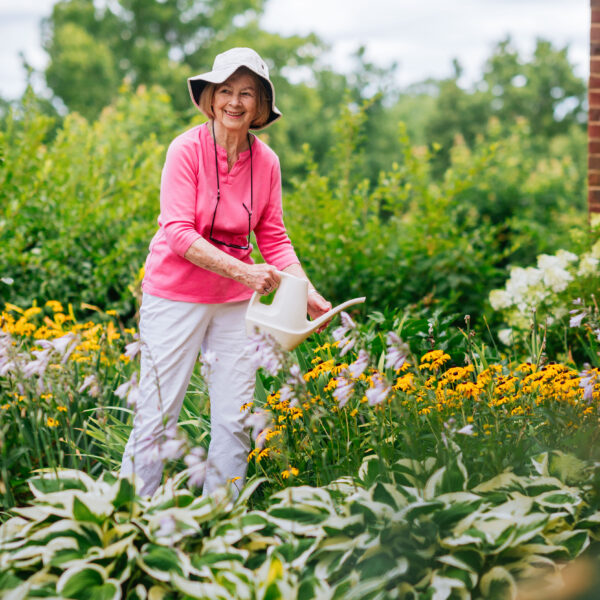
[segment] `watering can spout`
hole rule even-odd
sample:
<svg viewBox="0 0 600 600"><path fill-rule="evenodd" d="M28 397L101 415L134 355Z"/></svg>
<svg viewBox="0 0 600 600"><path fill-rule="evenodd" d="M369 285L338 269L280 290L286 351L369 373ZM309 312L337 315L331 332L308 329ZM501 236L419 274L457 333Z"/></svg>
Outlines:
<svg viewBox="0 0 600 600"><path fill-rule="evenodd" d="M279 272L281 280L271 304L267 305L260 302L260 296L255 292L250 301L246 315L246 326L247 334L251 335L256 329L273 336L278 343L286 350L292 350L319 328L337 314L350 306L364 302L366 298L362 297L349 300L339 305L311 322L307 318L308 282L284 272Z"/></svg>

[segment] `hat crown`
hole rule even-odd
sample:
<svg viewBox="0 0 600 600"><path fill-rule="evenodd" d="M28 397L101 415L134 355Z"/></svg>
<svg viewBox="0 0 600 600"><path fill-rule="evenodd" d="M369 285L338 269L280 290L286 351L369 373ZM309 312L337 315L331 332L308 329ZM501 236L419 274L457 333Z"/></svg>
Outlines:
<svg viewBox="0 0 600 600"><path fill-rule="evenodd" d="M267 65L255 51L249 48L233 48L216 56L214 61L213 68L214 71L234 67L238 68L243 66L247 67L268 80L269 78L269 71Z"/></svg>

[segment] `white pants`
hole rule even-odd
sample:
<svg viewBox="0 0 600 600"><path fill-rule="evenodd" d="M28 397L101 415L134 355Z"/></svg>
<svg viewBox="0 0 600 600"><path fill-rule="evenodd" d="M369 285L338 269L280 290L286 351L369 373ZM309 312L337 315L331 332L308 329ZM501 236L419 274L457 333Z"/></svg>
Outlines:
<svg viewBox="0 0 600 600"><path fill-rule="evenodd" d="M253 399L255 383L255 371L250 358L249 341L245 332L245 314L248 302L205 304L174 301L144 294L140 314L141 366L139 394L132 431L124 452L121 473L127 476L134 472L142 479L143 485L138 491L142 495L152 495L159 485L162 477L163 465L156 453L157 444L166 431L175 429L184 398L199 352L212 351L215 355L208 381L210 403L211 440L207 457L207 468L203 493L208 494L231 479L239 477L231 487L235 498L245 480L250 439L240 407Z"/></svg>

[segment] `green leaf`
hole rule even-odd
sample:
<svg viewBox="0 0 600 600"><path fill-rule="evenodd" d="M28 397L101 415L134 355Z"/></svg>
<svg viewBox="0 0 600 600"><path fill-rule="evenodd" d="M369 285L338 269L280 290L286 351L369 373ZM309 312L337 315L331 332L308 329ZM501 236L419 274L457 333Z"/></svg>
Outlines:
<svg viewBox="0 0 600 600"><path fill-rule="evenodd" d="M480 589L483 595L486 600L505 600L510 599L514 600L516 598L517 588L515 580L508 570L502 567L496 566L483 575L480 581Z"/></svg>
<svg viewBox="0 0 600 600"><path fill-rule="evenodd" d="M590 542L588 532L584 530L575 530L571 531L565 531L547 536L550 541L554 544L563 547L568 551L570 558L575 558L581 554L588 546Z"/></svg>
<svg viewBox="0 0 600 600"><path fill-rule="evenodd" d="M136 498L135 489L131 481L126 478L120 478L118 481L118 491L115 497L112 501L112 504L116 510L122 509L124 507L128 507L132 501Z"/></svg>
<svg viewBox="0 0 600 600"><path fill-rule="evenodd" d="M137 561L143 570L160 581L169 581L171 574L187 575L188 568L182 562L183 556L174 549L147 543L142 549L141 553Z"/></svg>
<svg viewBox="0 0 600 600"><path fill-rule="evenodd" d="M73 514L74 518L78 521L85 522L91 522L100 525L104 522L104 518L100 516L93 513L79 498L80 497L75 496L73 500Z"/></svg>
<svg viewBox="0 0 600 600"><path fill-rule="evenodd" d="M79 600L85 600L92 597L95 591L99 594L94 598L116 598L116 592L113 584L105 584L108 577L105 569L95 564L85 564L77 565L68 569L62 574L57 583L56 589L64 598L73 598Z"/></svg>

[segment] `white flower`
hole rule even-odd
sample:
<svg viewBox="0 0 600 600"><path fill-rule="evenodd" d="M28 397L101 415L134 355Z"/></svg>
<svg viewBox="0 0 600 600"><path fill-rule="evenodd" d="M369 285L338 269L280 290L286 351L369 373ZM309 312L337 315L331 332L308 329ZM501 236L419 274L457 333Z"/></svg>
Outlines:
<svg viewBox="0 0 600 600"><path fill-rule="evenodd" d="M369 357L367 353L364 349L360 349L357 360L352 363L348 366L348 370L353 378L358 378L364 371L368 365L369 361Z"/></svg>
<svg viewBox="0 0 600 600"><path fill-rule="evenodd" d="M14 279L10 277L2 277L0 280L3 283L7 285L13 285L14 283Z"/></svg>
<svg viewBox="0 0 600 600"><path fill-rule="evenodd" d="M135 407L139 398L138 377L137 372L134 372L129 380L121 384L114 392L115 395L122 399L127 398L127 404Z"/></svg>
<svg viewBox="0 0 600 600"><path fill-rule="evenodd" d="M246 427L252 428L252 436L255 441L257 441L259 437L261 432L266 428L269 421L269 416L267 412L263 410L259 410L254 412L246 413L245 422Z"/></svg>
<svg viewBox="0 0 600 600"><path fill-rule="evenodd" d="M342 325L348 329L354 329L356 328L356 324L346 312L342 311L340 314Z"/></svg>
<svg viewBox="0 0 600 600"><path fill-rule="evenodd" d="M256 368L263 368L269 373L274 376L281 370L284 356L281 349L271 335L258 332L251 338L250 344L252 365Z"/></svg>
<svg viewBox="0 0 600 600"><path fill-rule="evenodd" d="M573 276L569 272L562 268L558 267L550 267L552 268L545 269L543 275L543 283L550 288L553 292L557 293L565 290L568 286L569 282L573 280Z"/></svg>
<svg viewBox="0 0 600 600"><path fill-rule="evenodd" d="M83 384L78 388L78 393L81 393L87 389L88 389L88 395L92 397L98 397L101 391L95 374L92 374L85 377Z"/></svg>
<svg viewBox="0 0 600 600"><path fill-rule="evenodd" d="M344 339L340 341L338 348L341 348L340 355L340 357L342 357L350 351L354 346L356 342L357 341L353 338L344 338Z"/></svg>
<svg viewBox="0 0 600 600"><path fill-rule="evenodd" d="M512 301L511 297L506 290L501 289L497 289L491 291L489 295L489 300L491 305L493 309L497 311L506 308L510 307L512 305Z"/></svg>
<svg viewBox="0 0 600 600"><path fill-rule="evenodd" d="M474 432L474 428L472 424L468 424L457 431L458 434L460 434L472 436Z"/></svg>
<svg viewBox="0 0 600 600"><path fill-rule="evenodd" d="M134 336L135 340L125 346L125 350L124 355L128 357L132 361L139 352L141 347L141 343L139 340L139 335L136 333Z"/></svg>
<svg viewBox="0 0 600 600"><path fill-rule="evenodd" d="M50 347L45 349L31 352L36 358L36 359L27 363L23 368L23 374L28 378L34 375L40 376L44 374L49 362L51 351Z"/></svg>
<svg viewBox="0 0 600 600"><path fill-rule="evenodd" d="M370 406L374 405L379 404L385 400L390 390L390 386L383 379L380 375L376 375L373 379L374 386L368 389L365 393Z"/></svg>
<svg viewBox="0 0 600 600"><path fill-rule="evenodd" d="M508 346L512 345L513 341L513 330L510 328L501 329L497 332L498 338L504 345Z"/></svg>
<svg viewBox="0 0 600 600"><path fill-rule="evenodd" d="M400 369L404 364L410 351L409 347L394 331L389 331L386 337L387 345L386 360L385 364L386 368L391 368L396 371Z"/></svg>
<svg viewBox="0 0 600 600"><path fill-rule="evenodd" d="M166 515L160 518L159 524L160 526L156 533L157 537L168 537L172 535L176 530L176 521L172 515Z"/></svg>
<svg viewBox="0 0 600 600"><path fill-rule="evenodd" d="M590 401L593 397L593 393L597 377L596 373L590 370L580 373L580 380L579 387L584 389L584 394L583 399Z"/></svg>
<svg viewBox="0 0 600 600"><path fill-rule="evenodd" d="M582 313L576 314L570 318L569 325L571 328L575 328L580 326L582 321L586 315L587 314L584 310Z"/></svg>
<svg viewBox="0 0 600 600"><path fill-rule="evenodd" d="M350 398L354 387L354 382L350 379L344 376L341 376L336 378L337 383L332 395L337 402L340 409L344 407Z"/></svg>
<svg viewBox="0 0 600 600"><path fill-rule="evenodd" d="M600 261L599 259L594 257L589 254L582 255L577 273L580 276L584 277L597 274L598 272L598 265Z"/></svg>
<svg viewBox="0 0 600 600"><path fill-rule="evenodd" d="M188 474L189 472L188 481L192 486L201 487L204 482L206 471L206 453L204 449L200 447L195 447L190 450L190 452L185 456L184 461L188 468Z"/></svg>

